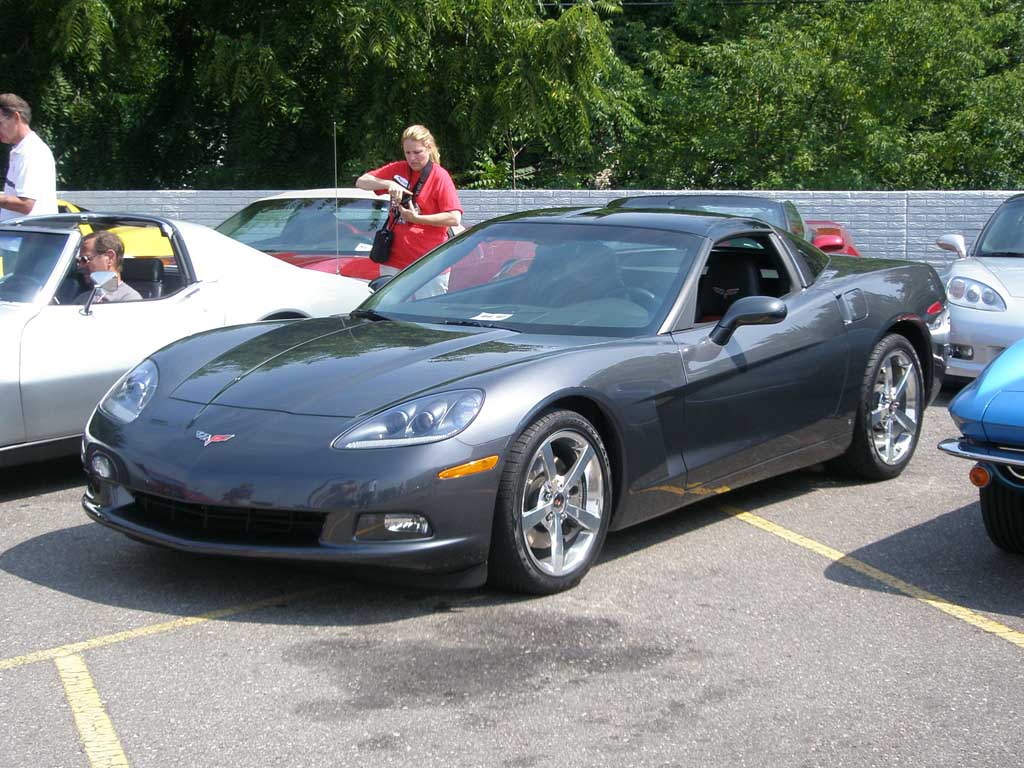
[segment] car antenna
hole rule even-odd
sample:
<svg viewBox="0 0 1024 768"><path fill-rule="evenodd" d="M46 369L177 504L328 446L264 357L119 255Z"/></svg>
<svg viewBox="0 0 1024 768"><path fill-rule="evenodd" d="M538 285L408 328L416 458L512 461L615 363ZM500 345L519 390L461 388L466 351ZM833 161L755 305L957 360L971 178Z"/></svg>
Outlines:
<svg viewBox="0 0 1024 768"><path fill-rule="evenodd" d="M336 119L332 117L333 159L334 187L334 212L335 234L335 261L336 275L340 275L340 240L338 212L338 181L337 158L337 126Z"/></svg>

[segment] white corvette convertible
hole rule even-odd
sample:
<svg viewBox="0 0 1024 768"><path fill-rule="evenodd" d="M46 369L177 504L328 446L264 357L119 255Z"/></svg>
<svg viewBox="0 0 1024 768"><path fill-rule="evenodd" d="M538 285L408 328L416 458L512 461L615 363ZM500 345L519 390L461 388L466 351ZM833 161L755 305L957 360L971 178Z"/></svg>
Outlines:
<svg viewBox="0 0 1024 768"><path fill-rule="evenodd" d="M0 468L78 450L84 424L95 404L118 377L151 352L172 341L207 329L262 320L322 316L348 312L370 294L365 282L296 268L203 226L145 216L85 213L19 219L0 226ZM75 265L82 234L102 229L115 229L127 246L122 278L142 295L144 300L112 303L94 302L87 308L72 302L88 286Z"/></svg>

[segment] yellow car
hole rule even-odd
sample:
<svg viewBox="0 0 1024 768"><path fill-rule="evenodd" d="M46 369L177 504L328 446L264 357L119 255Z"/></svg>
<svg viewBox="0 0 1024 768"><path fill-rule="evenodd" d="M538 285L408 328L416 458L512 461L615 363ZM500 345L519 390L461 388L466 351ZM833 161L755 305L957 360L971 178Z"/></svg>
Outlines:
<svg viewBox="0 0 1024 768"><path fill-rule="evenodd" d="M109 229L120 237L125 247L125 258L150 258L173 259L173 252L170 242L159 227L118 226ZM89 211L69 201L58 199L58 213L83 213ZM91 225L83 224L78 227L83 235L93 232Z"/></svg>

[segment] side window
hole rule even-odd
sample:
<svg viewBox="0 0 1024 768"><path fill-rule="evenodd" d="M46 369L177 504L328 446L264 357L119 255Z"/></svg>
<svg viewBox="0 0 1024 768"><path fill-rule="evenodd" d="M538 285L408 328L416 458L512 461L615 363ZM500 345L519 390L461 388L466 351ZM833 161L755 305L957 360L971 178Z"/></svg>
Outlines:
<svg viewBox="0 0 1024 768"><path fill-rule="evenodd" d="M122 279L142 296L143 300L160 299L173 293L183 287L183 276L178 259L171 242L160 227L119 226L111 229L120 236L125 248L125 259L122 266Z"/></svg>
<svg viewBox="0 0 1024 768"><path fill-rule="evenodd" d="M770 237L766 235L751 235L718 242L713 247L698 283L698 295L695 323L716 322L736 300L748 296L763 296L782 297L793 289L790 274Z"/></svg>
<svg viewBox="0 0 1024 768"><path fill-rule="evenodd" d="M829 264L830 257L806 241L786 234L786 241L793 255L798 268L806 283L813 283Z"/></svg>
<svg viewBox="0 0 1024 768"><path fill-rule="evenodd" d="M121 265L121 280L138 293L143 301L157 300L173 294L185 286L187 274L181 267L180 257L161 227L136 224L125 224L109 227L108 231L118 236L124 247L124 258ZM92 284L76 260L71 266L58 289L55 303L68 304L80 299L81 294L92 289ZM96 224L84 224L79 226L83 236L107 227L100 227Z"/></svg>

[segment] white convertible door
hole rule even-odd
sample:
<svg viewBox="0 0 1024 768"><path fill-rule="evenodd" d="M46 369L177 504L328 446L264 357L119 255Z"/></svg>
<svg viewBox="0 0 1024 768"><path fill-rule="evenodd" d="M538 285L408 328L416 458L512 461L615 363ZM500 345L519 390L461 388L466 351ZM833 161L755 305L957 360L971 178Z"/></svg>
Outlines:
<svg viewBox="0 0 1024 768"><path fill-rule="evenodd" d="M29 441L66 437L81 433L93 408L117 378L153 351L178 338L222 324L216 313L208 313L198 285L193 285L168 297L141 301L93 304L90 315L81 314L82 307L71 305L45 307L26 325L21 345L21 389L26 433Z"/></svg>

